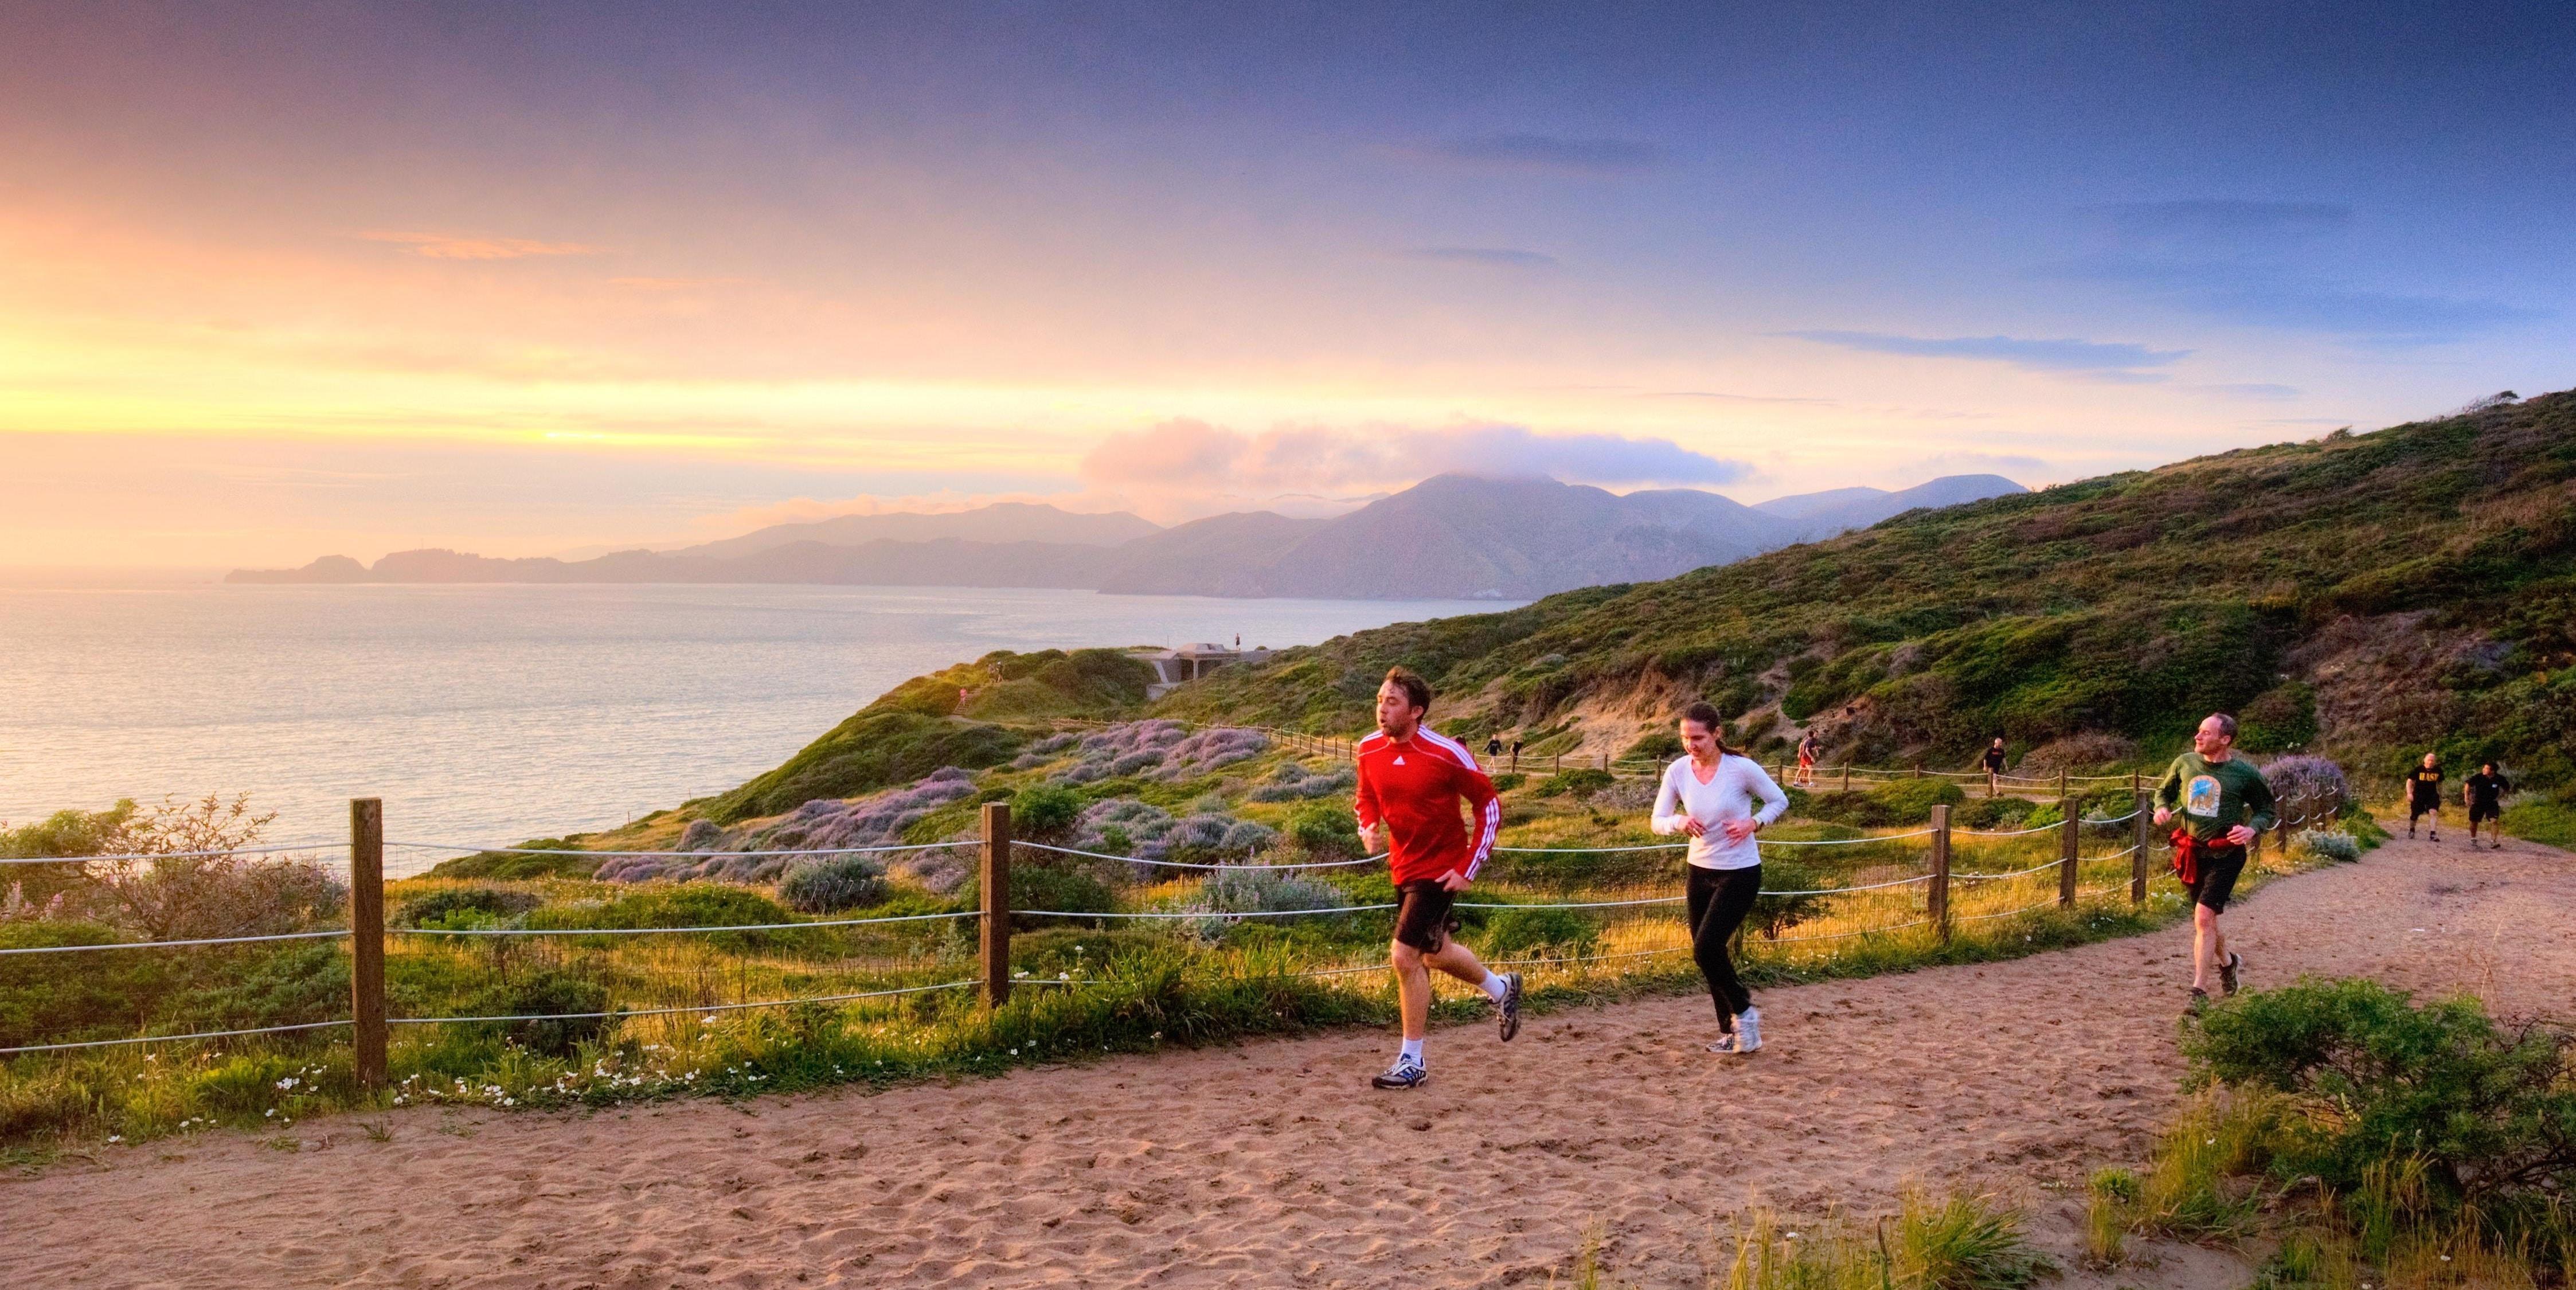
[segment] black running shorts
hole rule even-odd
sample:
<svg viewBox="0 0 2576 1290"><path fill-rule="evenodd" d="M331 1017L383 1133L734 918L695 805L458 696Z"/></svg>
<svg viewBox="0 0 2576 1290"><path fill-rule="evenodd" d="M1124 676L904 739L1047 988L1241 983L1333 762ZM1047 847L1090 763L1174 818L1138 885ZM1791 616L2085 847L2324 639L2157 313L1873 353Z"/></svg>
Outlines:
<svg viewBox="0 0 2576 1290"><path fill-rule="evenodd" d="M1426 953L1435 953L1444 947L1447 937L1458 929L1459 924L1453 913L1454 896L1439 880L1421 880L1401 884L1398 888L1398 904L1394 937L1395 941Z"/></svg>
<svg viewBox="0 0 2576 1290"><path fill-rule="evenodd" d="M2500 805L2493 803L2472 803L2468 812L2469 823L2475 824L2486 821L2500 821L2501 813Z"/></svg>
<svg viewBox="0 0 2576 1290"><path fill-rule="evenodd" d="M2247 849L2237 846L2205 846L2199 852L2197 864L2197 881L2185 885L2195 902L2211 909L2212 913L2223 913L2230 901L2232 893L2247 860Z"/></svg>
<svg viewBox="0 0 2576 1290"><path fill-rule="evenodd" d="M2410 803L2410 824L2426 814L2438 814L2441 809L2441 803L2437 800L2412 799Z"/></svg>

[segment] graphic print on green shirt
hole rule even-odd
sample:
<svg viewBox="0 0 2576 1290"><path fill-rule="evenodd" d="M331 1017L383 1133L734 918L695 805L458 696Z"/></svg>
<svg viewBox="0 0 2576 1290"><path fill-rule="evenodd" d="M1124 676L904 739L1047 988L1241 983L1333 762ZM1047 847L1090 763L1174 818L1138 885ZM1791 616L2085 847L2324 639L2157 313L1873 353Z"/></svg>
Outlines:
<svg viewBox="0 0 2576 1290"><path fill-rule="evenodd" d="M2242 823L2260 832L2277 824L2274 794L2259 771L2241 757L2213 763L2193 751L2177 756L2156 792L2157 805L2180 811L2182 826L2197 840L2222 843L2230 829Z"/></svg>

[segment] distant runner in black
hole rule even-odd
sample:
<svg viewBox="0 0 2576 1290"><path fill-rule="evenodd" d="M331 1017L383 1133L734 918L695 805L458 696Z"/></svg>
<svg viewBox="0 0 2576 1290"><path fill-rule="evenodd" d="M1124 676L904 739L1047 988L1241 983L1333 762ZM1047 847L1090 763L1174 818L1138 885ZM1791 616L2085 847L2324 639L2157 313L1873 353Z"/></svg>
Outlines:
<svg viewBox="0 0 2576 1290"><path fill-rule="evenodd" d="M1485 747L1486 754L1490 757L1500 757L1503 752L1503 744L1498 735L1491 735L1486 742Z"/></svg>
<svg viewBox="0 0 2576 1290"><path fill-rule="evenodd" d="M2439 813L2442 805L2441 786L2445 777L2435 753L2427 752L2419 766L2409 773L2409 837L2414 838L2419 820L2429 814L2432 818L2428 831L2429 840L2438 842Z"/></svg>
<svg viewBox="0 0 2576 1290"><path fill-rule="evenodd" d="M2463 798L2468 811L2469 829L2469 844L2473 849L2477 846L2479 825L2483 821L2490 823L2489 840L2492 849L2501 849L2500 831L2501 797L2511 790L2510 785L2498 772L2496 764L2490 761L2482 763L2478 772L2466 778L2463 785Z"/></svg>
<svg viewBox="0 0 2576 1290"><path fill-rule="evenodd" d="M1999 779L2005 768L2007 760L2004 738L1996 736L1982 757L1982 765L1989 778L1989 797L1999 795Z"/></svg>

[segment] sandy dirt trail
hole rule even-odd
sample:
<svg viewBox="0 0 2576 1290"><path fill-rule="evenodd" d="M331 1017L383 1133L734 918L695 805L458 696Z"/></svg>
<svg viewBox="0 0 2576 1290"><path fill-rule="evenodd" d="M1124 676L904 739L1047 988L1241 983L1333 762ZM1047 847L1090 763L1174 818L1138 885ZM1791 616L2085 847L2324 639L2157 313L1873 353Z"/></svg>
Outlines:
<svg viewBox="0 0 2576 1290"><path fill-rule="evenodd" d="M1765 992L1769 1049L1746 1061L1706 1057L1706 1002L1680 997L1539 1017L1508 1047L1484 1025L1435 1032L1428 1089L1391 1095L1363 1087L1393 1046L1381 1033L1341 1033L1018 1073L999 1080L725 1104L697 1102L594 1114L395 1113L393 1141L371 1143L347 1121L306 1125L308 1150L289 1155L233 1135L123 1151L0 1184L0 1283L29 1286L664 1286L669 1285L1332 1286L1544 1284L1597 1224L1623 1284L1698 1286L1713 1227L1755 1200L1795 1211L1884 1212L1909 1179L2014 1190L2041 1200L2099 1163L2138 1159L2177 1100L2173 1031L2186 976L2187 929L2007 962ZM2495 853L2398 841L2348 865L2276 882L2230 916L2254 986L2309 972L2370 975L2419 992L2475 991L2509 1012L2564 1010L2576 989L2576 858L2521 843Z"/></svg>

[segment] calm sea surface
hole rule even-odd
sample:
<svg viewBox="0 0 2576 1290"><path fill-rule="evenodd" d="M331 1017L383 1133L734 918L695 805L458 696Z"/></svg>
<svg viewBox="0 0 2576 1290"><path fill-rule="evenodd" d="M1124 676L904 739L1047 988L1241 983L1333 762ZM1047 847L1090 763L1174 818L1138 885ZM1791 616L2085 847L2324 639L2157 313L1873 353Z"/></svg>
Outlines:
<svg viewBox="0 0 2576 1290"><path fill-rule="evenodd" d="M347 797L382 796L391 838L489 844L605 826L728 787L771 767L900 680L993 650L1221 641L1276 646L1313 643L1368 626L1508 607L1494 602L1311 601L1108 596L1083 591L836 587L216 586L148 590L0 589L0 820L26 821L65 807L96 809L118 798L244 792L281 813L269 836L282 842L345 837Z"/></svg>

